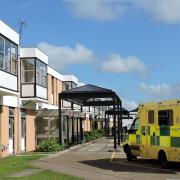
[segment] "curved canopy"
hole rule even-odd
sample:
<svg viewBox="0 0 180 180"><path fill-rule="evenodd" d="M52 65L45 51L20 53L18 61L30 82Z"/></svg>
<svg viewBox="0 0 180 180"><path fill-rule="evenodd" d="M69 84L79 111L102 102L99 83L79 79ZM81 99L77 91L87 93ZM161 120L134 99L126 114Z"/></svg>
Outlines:
<svg viewBox="0 0 180 180"><path fill-rule="evenodd" d="M64 99L70 102L71 102L84 106L108 106L121 103L121 101L118 95L113 91L109 89L104 88L97 86L89 84L69 90L65 91L63 91L59 94L59 98Z"/></svg>
<svg viewBox="0 0 180 180"><path fill-rule="evenodd" d="M116 105L115 112L113 108L109 110L106 111L105 114L110 115L114 115L114 111L117 116L118 114L121 115L125 115L129 116L129 111L127 109L123 108L120 110L119 111L117 106Z"/></svg>
<svg viewBox="0 0 180 180"><path fill-rule="evenodd" d="M60 145L62 142L62 129L61 104L61 100L65 100L71 102L72 104L71 108L73 109L73 103L83 106L113 106L114 114L113 118L114 134L114 147L116 150L116 120L115 107L117 106L119 110L119 112L122 108L122 104L121 100L117 94L113 91L112 90L89 84L83 86L71 89L66 91L62 91L59 95L59 139ZM122 122L120 127L120 121L122 121L122 119L118 118L118 133L121 128L121 139L122 137ZM120 146L120 133L119 133L118 134L118 143Z"/></svg>

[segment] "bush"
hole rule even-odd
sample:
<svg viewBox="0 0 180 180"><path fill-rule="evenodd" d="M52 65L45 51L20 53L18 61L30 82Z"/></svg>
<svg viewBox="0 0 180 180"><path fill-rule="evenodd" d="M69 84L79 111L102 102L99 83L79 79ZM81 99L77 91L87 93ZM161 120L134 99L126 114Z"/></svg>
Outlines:
<svg viewBox="0 0 180 180"><path fill-rule="evenodd" d="M104 134L104 130L94 130L90 132L87 132L84 134L85 138L86 143L87 142L92 141L99 138L103 137L105 133Z"/></svg>
<svg viewBox="0 0 180 180"><path fill-rule="evenodd" d="M42 152L49 152L60 151L64 150L64 146L59 144L56 139L44 139L46 140L42 140L44 141L39 145L38 150Z"/></svg>

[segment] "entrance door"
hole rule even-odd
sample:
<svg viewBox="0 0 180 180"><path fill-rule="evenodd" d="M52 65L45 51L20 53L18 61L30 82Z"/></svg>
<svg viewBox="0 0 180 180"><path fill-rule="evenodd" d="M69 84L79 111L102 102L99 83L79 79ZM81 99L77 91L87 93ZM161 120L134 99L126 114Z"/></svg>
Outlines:
<svg viewBox="0 0 180 180"><path fill-rule="evenodd" d="M25 112L21 112L21 150L22 152L26 150L26 113Z"/></svg>
<svg viewBox="0 0 180 180"><path fill-rule="evenodd" d="M13 108L9 108L9 154L13 154L14 152L14 109Z"/></svg>

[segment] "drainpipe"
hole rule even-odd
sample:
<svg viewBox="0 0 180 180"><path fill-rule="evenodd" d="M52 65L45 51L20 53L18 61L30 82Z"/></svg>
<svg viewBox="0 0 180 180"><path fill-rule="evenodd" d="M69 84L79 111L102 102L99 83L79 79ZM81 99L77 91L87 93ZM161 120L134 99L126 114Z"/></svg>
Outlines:
<svg viewBox="0 0 180 180"><path fill-rule="evenodd" d="M18 123L17 121L18 129L17 127L18 133L18 137L17 142L18 140L17 145L17 154L20 155L21 153L21 110L20 95L20 82L21 84L20 79L20 74L21 76L20 67L20 45L17 47L19 47L18 50L18 57L17 68L18 80L17 78L18 84L18 88L17 86L19 94L17 96L17 105L18 111L18 115L17 119L18 117Z"/></svg>
<svg viewBox="0 0 180 180"><path fill-rule="evenodd" d="M17 100L18 114L18 119L17 123L18 127L17 129L18 131L18 139L17 142L18 140L17 147L17 154L20 155L21 153L21 112L20 99L20 95L17 95Z"/></svg>
<svg viewBox="0 0 180 180"><path fill-rule="evenodd" d="M18 126L18 145L17 150L18 148L18 154L21 154L21 101L20 103L21 99L20 101L21 96L20 93L21 95L20 88L21 90L20 86L21 82L19 81L21 80L20 77L21 76L20 67L21 63L20 62L20 52L22 33L23 27L26 27L26 23L23 21L18 22L20 23L19 26L20 24L19 35L19 39L18 54L18 58L17 67L18 73L17 71L18 77L18 88L17 86L19 94L17 95L17 99L18 115L18 124L17 122Z"/></svg>

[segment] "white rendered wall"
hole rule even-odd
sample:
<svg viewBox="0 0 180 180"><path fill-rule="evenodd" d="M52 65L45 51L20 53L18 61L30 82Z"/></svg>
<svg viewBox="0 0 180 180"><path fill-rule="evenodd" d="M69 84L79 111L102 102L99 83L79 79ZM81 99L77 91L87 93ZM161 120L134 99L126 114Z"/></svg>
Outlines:
<svg viewBox="0 0 180 180"><path fill-rule="evenodd" d="M18 100L16 96L1 96L0 99L0 105L8 106L13 107L18 107Z"/></svg>
<svg viewBox="0 0 180 180"><path fill-rule="evenodd" d="M78 78L73 75L63 75L63 81L71 81L77 84L78 84Z"/></svg>
<svg viewBox="0 0 180 180"><path fill-rule="evenodd" d="M18 45L19 45L19 34L15 31L9 26L1 20L0 21L0 34L4 35L6 37Z"/></svg>
<svg viewBox="0 0 180 180"><path fill-rule="evenodd" d="M35 57L39 59L45 63L46 64L48 64L48 56L44 53L38 49L36 48L21 48L20 51L20 58L26 58Z"/></svg>
<svg viewBox="0 0 180 180"><path fill-rule="evenodd" d="M22 97L34 97L34 84L23 84L22 87L22 91L21 94L22 92Z"/></svg>
<svg viewBox="0 0 180 180"><path fill-rule="evenodd" d="M17 76L15 76L13 75L0 70L0 87L2 87L6 88L10 90L17 91Z"/></svg>
<svg viewBox="0 0 180 180"><path fill-rule="evenodd" d="M38 85L36 85L36 96L40 98L47 99L47 89Z"/></svg>

